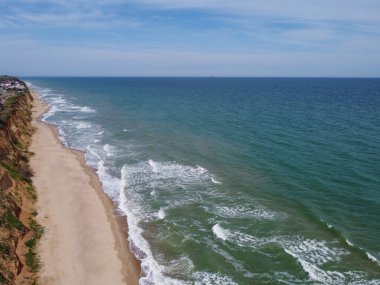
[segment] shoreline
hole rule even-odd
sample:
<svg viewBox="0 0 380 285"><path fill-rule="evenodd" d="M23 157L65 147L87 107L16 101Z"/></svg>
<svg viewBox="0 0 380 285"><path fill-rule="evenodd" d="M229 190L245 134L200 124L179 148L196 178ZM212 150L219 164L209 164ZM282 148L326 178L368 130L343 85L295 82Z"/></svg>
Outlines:
<svg viewBox="0 0 380 285"><path fill-rule="evenodd" d="M75 282L69 284L103 284L105 280L114 284L138 284L141 273L141 268L140 263L129 249L128 234L128 226L126 217L118 215L114 203L103 191L101 183L94 169L86 165L83 151L65 147L59 138L57 129L53 125L40 121L41 116L48 111L48 107L39 97L35 92L31 92L34 99L33 114L33 125L37 130L32 139L31 150L35 152L36 156L32 159L32 167L35 171L37 177L33 179L40 198L37 204L39 209L44 215L39 215L38 219L42 225L46 227L47 232L40 242L39 251L43 265L40 275L41 284L49 284L53 281L57 284L67 284L64 282ZM50 263L58 262L60 268L62 265L62 260L54 260L58 258L51 254L51 248L46 250L47 245L51 246L56 243L66 243L63 239L59 240L57 226L49 214L54 214L54 211L44 210L46 206L41 202L44 198L48 199L52 194L42 190L41 184L38 177L40 173L36 161L45 150L38 148L35 141L38 132L44 132L43 139L50 139L50 143L53 144L53 139L56 148L60 148L63 155L67 158L71 156L71 164L75 160L82 173L76 172L66 178L76 180L79 174L87 183L86 188L90 188L88 192L96 193L92 199L97 200L96 211L101 206L102 213L97 213L98 216L102 216L103 220L103 225L99 227L99 220L92 216L89 222L87 216L85 221L95 224L96 232L86 233L87 223L82 224L79 233L80 238L84 235L89 238L94 238L93 234L101 232L104 236L108 227L107 236L103 241L102 246L106 240L108 248L111 244L114 254L112 263L107 259L96 263L103 263L102 268L97 268L100 264L92 264L95 262L92 258L96 258L103 259L105 254L110 254L110 252L104 252L104 248L97 248L96 243L89 246L92 251L98 249L101 253L89 252L85 252L81 254L91 256L91 259L85 258L85 262L81 267L96 268L98 271L91 272L95 275L90 277L87 271L83 274L82 278L78 278L76 269L70 271L76 275L70 277L66 272L60 274L54 270L46 270L52 267ZM85 208L95 214L91 206L86 207L88 196L82 194L84 201L78 201L79 208ZM77 218L70 222L67 218L66 222L72 226L78 224ZM78 193L74 193L70 199L79 200ZM97 274L101 271L108 279L103 279ZM86 215L82 209L79 209L80 214ZM103 266L107 266L107 274L104 274L105 269ZM83 248L78 247L77 250L83 250ZM55 241L51 240L55 235ZM86 243L86 239L80 241ZM66 254L58 251L58 254ZM72 252L72 256L78 253ZM65 209L70 212L72 209ZM50 138L45 138L50 134ZM108 223L104 224L104 220ZM79 267L76 263L75 267Z"/></svg>

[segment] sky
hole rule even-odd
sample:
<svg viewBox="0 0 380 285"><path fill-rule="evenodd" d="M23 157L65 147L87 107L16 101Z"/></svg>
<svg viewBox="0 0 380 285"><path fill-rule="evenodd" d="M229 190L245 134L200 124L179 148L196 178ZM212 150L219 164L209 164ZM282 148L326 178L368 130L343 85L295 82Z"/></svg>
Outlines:
<svg viewBox="0 0 380 285"><path fill-rule="evenodd" d="M380 77L380 0L375 0L123 0L78 0L74 1L58 0L0 0L0 73L21 76L281 76L352 77Z"/></svg>

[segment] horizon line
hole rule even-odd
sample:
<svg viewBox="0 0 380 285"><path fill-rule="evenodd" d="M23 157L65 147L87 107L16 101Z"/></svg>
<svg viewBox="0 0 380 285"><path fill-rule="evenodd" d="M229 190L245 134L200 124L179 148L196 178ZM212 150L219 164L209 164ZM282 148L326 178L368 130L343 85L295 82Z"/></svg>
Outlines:
<svg viewBox="0 0 380 285"><path fill-rule="evenodd" d="M292 78L319 79L380 79L380 76L217 76L213 75L207 76L190 76L158 75L157 76L153 75L17 75L14 77L27 78L86 78L273 78L284 79L288 78L288 79ZM8 76L14 76L13 74Z"/></svg>

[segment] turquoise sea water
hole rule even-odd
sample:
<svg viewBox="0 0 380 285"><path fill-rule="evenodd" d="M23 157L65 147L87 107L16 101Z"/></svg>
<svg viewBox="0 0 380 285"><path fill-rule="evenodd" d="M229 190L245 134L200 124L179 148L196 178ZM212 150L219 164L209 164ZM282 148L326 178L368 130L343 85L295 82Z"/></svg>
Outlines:
<svg viewBox="0 0 380 285"><path fill-rule="evenodd" d="M114 200L122 214L127 214L130 234L130 246L142 263L143 273L140 284L380 284L380 79L237 78L25 78L51 107L43 119L58 126L62 140L67 146L85 150L88 164L97 170L105 192Z"/></svg>

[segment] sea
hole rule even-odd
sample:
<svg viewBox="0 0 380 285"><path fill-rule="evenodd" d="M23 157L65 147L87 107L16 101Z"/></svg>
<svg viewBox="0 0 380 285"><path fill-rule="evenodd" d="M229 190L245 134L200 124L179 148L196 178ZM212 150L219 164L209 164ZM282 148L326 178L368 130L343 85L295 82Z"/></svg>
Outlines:
<svg viewBox="0 0 380 285"><path fill-rule="evenodd" d="M24 79L51 108L41 119L57 127L63 145L85 151L86 163L97 172L105 192L114 202L119 214L127 217L129 228L129 246L142 265L141 285L161 284L230 285L243 284L380 284L380 78L175 78L29 77Z"/></svg>

